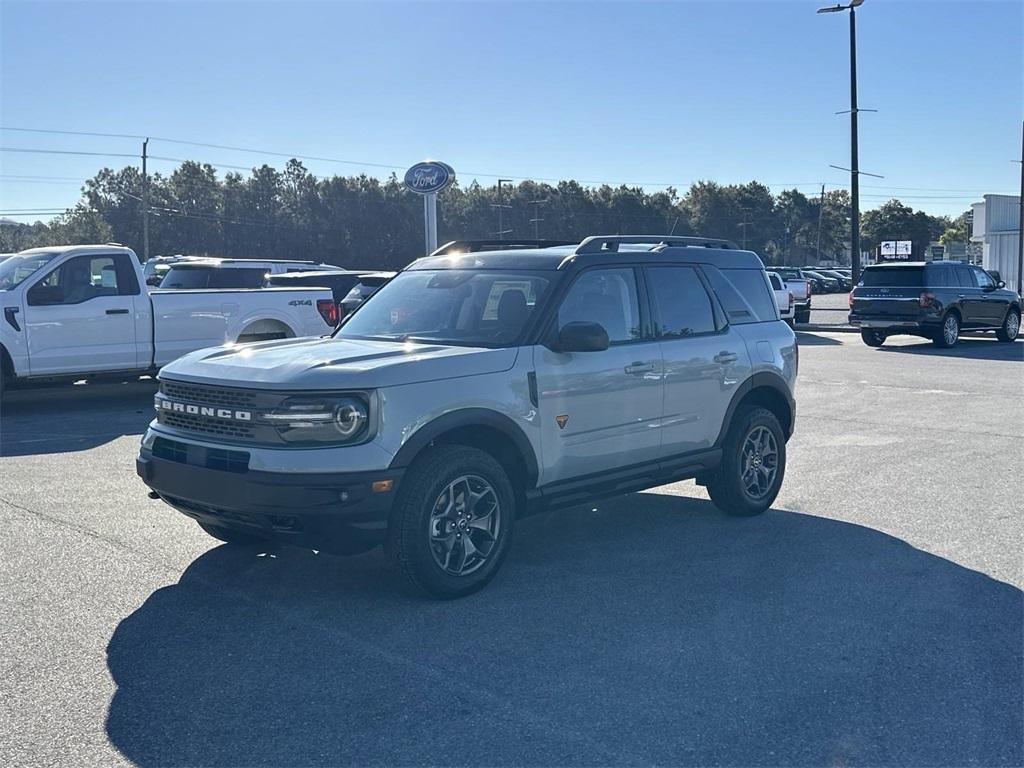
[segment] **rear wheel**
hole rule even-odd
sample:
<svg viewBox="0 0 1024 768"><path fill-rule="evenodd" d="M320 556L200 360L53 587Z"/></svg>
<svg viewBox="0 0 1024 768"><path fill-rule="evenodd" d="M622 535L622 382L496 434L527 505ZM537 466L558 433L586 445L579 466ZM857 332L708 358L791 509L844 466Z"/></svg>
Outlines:
<svg viewBox="0 0 1024 768"><path fill-rule="evenodd" d="M943 320L941 328L936 333L933 338L933 343L940 348L951 348L956 344L960 330L960 321L958 315L950 311Z"/></svg>
<svg viewBox="0 0 1024 768"><path fill-rule="evenodd" d="M404 477L396 503L391 526L389 548L395 556L399 570L410 585L437 598L450 599L468 595L484 587L496 574L510 546L515 516L515 494L505 470L489 453L467 446L450 445L434 448L415 462Z"/></svg>
<svg viewBox="0 0 1024 768"><path fill-rule="evenodd" d="M736 411L723 447L722 462L707 484L707 489L713 503L721 510L733 516L750 516L760 514L770 507L779 492L785 474L786 452L785 436L777 418L770 410L755 406L744 406Z"/></svg>
<svg viewBox="0 0 1024 768"><path fill-rule="evenodd" d="M1006 317L1002 326L996 333L997 339L1002 342L1011 342L1016 339L1020 328L1020 313L1012 307L1008 312Z"/></svg>
<svg viewBox="0 0 1024 768"><path fill-rule="evenodd" d="M881 347L886 339L886 335L876 330L871 330L867 329L861 331L861 337L864 343L870 347Z"/></svg>
<svg viewBox="0 0 1024 768"><path fill-rule="evenodd" d="M202 530L212 537L226 543L238 545L253 545L266 543L266 539L257 535L220 526L199 522L198 524Z"/></svg>

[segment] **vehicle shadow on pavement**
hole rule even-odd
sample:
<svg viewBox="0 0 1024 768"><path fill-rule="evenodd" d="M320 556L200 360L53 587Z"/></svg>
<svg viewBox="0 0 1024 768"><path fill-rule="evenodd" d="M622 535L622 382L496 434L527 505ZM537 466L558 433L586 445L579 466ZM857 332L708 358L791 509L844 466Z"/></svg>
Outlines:
<svg viewBox="0 0 1024 768"><path fill-rule="evenodd" d="M752 519L728 519L705 501L647 493L521 521L511 556L496 580L480 594L459 601L435 602L402 594L379 552L345 560L291 549L271 554L219 545L195 561L176 584L160 589L119 625L108 645L108 665L118 688L108 710L109 741L137 765L652 765L1020 765L1022 761L1022 591L867 527L777 509Z"/></svg>
<svg viewBox="0 0 1024 768"><path fill-rule="evenodd" d="M0 407L0 456L25 456L88 450L126 435L142 434L153 417L153 396L157 388L156 380L149 379L125 383L107 383L26 388L7 392Z"/></svg>
<svg viewBox="0 0 1024 768"><path fill-rule="evenodd" d="M946 349L936 347L930 341L924 340L917 344L885 345L876 349L881 352L948 357L958 357L981 360L1008 361L1024 362L1024 338L1011 343L1003 343L993 339L960 338L954 347Z"/></svg>
<svg viewBox="0 0 1024 768"><path fill-rule="evenodd" d="M843 341L827 336L823 336L811 331L801 330L797 329L795 332L798 344L802 346L833 345L841 345Z"/></svg>

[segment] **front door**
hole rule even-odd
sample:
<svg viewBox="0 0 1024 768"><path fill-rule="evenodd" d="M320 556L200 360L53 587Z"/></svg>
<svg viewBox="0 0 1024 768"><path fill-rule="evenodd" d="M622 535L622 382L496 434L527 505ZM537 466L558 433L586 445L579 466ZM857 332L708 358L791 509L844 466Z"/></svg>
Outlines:
<svg viewBox="0 0 1024 768"><path fill-rule="evenodd" d="M30 287L26 294L25 321L29 352L31 376L38 376L134 369L137 363L136 344L135 298L141 293L127 254L91 254L71 258L52 270Z"/></svg>
<svg viewBox="0 0 1024 768"><path fill-rule="evenodd" d="M599 322L609 334L610 347L600 352L558 353L540 345L534 349L543 464L540 483L546 484L656 460L660 452L663 387L663 369L659 343L653 338L646 320L646 308L641 306L637 273L632 267L589 269L578 276L560 304L554 331L571 321Z"/></svg>
<svg viewBox="0 0 1024 768"><path fill-rule="evenodd" d="M997 327L1002 325L1009 305L1007 296L996 289L996 283L989 273L977 266L972 266L971 269L977 286L981 293L979 302L982 324L989 327Z"/></svg>

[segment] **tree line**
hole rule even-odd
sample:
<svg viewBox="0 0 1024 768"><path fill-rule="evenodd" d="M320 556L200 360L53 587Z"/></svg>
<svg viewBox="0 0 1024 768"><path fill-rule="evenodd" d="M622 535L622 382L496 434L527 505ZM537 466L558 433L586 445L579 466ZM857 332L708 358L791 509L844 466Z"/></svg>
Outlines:
<svg viewBox="0 0 1024 768"><path fill-rule="evenodd" d="M149 177L150 254L193 254L245 258L311 259L354 268L397 269L424 253L423 206L419 196L409 192L394 174L382 181L365 175L314 177L299 160L290 160L282 171L263 164L246 176L232 171L220 178L212 165L188 161L168 174L154 174ZM810 197L795 189L774 193L757 181L730 186L707 181L696 182L682 195L674 187L651 193L639 187L585 186L573 180L551 184L526 181L500 189L473 182L463 186L456 183L438 195L438 240L498 237L499 216L507 237L577 240L592 234L666 234L726 237L758 253L769 264L814 264L820 258L841 260L849 238L850 197L844 189ZM116 171L106 167L84 183L81 200L64 214L48 222L0 226L0 250L7 252L45 245L110 242L126 244L142 255L143 181L139 168L128 166ZM954 220L917 211L895 199L862 215L862 241L865 251L888 239L912 239L916 255L923 252L930 241L965 239L966 214Z"/></svg>

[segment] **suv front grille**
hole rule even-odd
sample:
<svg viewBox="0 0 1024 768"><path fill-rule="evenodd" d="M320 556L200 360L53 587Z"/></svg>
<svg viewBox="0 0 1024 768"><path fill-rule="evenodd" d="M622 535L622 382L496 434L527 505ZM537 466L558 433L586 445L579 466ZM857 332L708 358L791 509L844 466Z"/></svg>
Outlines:
<svg viewBox="0 0 1024 768"><path fill-rule="evenodd" d="M158 415L158 421L181 430L242 440L250 440L255 438L255 428L249 424L234 423L209 417L177 412L161 411Z"/></svg>
<svg viewBox="0 0 1024 768"><path fill-rule="evenodd" d="M257 398L257 393L244 390L237 390L212 386L188 384L170 381L162 381L160 387L160 392L173 399L180 400L216 406L243 408L253 405Z"/></svg>

